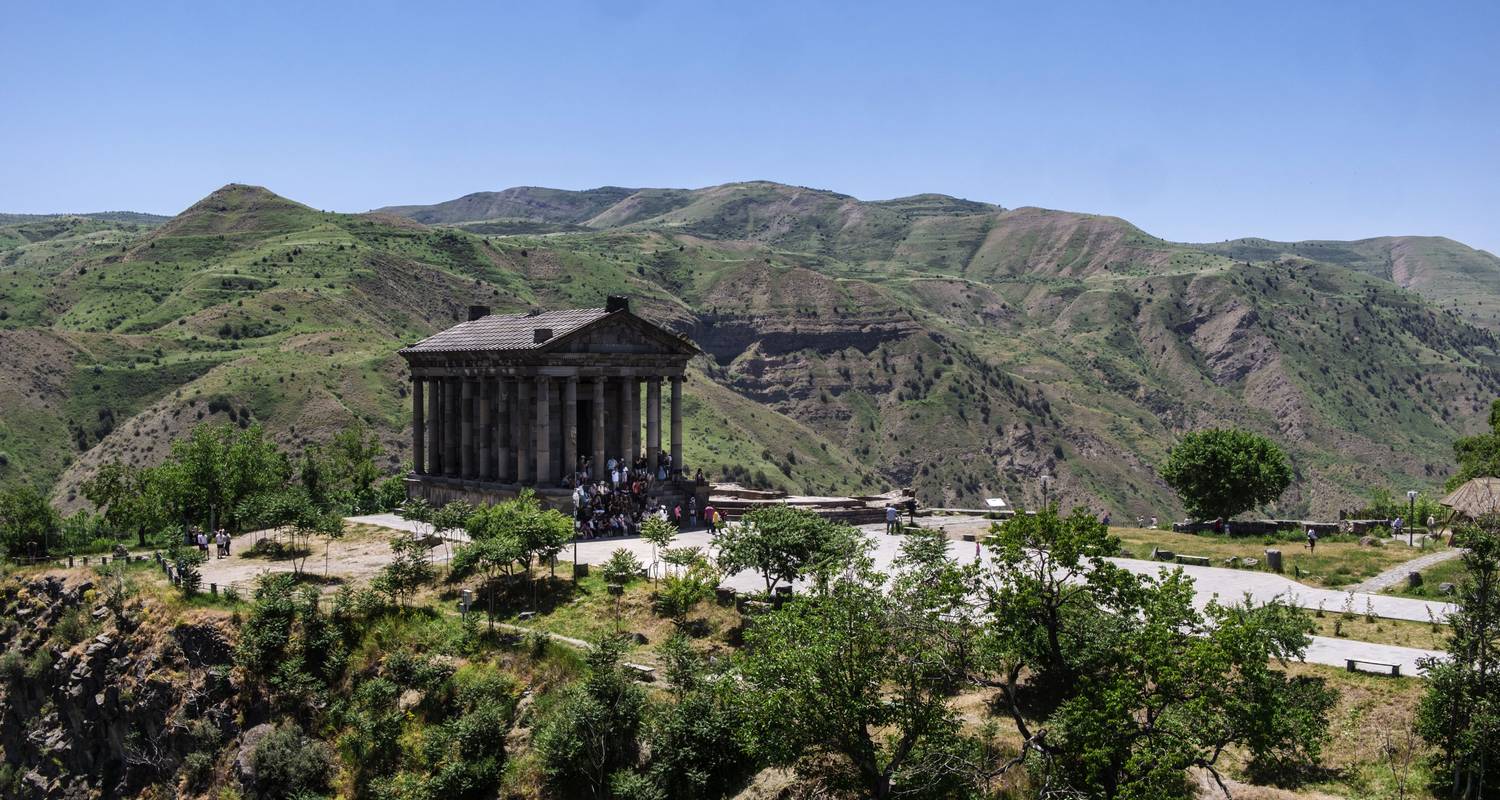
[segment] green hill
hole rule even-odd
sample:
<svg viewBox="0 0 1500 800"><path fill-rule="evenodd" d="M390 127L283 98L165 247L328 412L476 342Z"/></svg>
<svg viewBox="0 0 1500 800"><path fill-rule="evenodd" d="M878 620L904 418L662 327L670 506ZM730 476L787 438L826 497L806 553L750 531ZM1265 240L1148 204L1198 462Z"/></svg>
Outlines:
<svg viewBox="0 0 1500 800"><path fill-rule="evenodd" d="M1428 488L1447 475L1451 439L1478 427L1488 400L1500 392L1496 336L1435 293L1495 279L1484 254L1444 240L1373 240L1312 257L1314 248L1249 240L1215 246L1166 243L1117 218L1031 208L1012 209L932 194L871 203L831 192L757 182L695 190L605 189L577 192L524 188L470 196L434 207L393 207L360 216L316 211L257 187L227 185L159 227L85 218L0 225L0 326L1 480L56 485L56 499L70 505L79 482L104 459L152 461L174 435L206 418L260 421L289 447L321 439L355 418L380 430L395 463L406 453L406 380L394 349L459 320L470 302L499 309L599 305L608 293L629 293L640 311L693 336L706 350L688 387L688 459L716 475L813 493L913 486L928 504L970 504L1002 492L1023 503L1039 499L1038 476L1057 475L1057 497L1119 514L1173 516L1176 504L1153 470L1177 434L1230 422L1270 433L1293 455L1298 479L1277 511L1332 514L1374 486ZM1378 271L1380 248L1406 255L1402 270Z"/></svg>

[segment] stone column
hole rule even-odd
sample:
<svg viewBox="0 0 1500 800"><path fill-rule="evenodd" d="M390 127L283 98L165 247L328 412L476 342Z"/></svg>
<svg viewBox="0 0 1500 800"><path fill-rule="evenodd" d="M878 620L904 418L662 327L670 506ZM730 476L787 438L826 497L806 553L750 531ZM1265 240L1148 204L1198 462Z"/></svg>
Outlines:
<svg viewBox="0 0 1500 800"><path fill-rule="evenodd" d="M426 435L424 413L423 383L421 378L412 377L412 419L413 473L418 474L425 474L424 439Z"/></svg>
<svg viewBox="0 0 1500 800"><path fill-rule="evenodd" d="M475 476L474 453L475 449L474 402L474 380L466 377L460 379L460 418L460 462L461 478L470 479Z"/></svg>
<svg viewBox="0 0 1500 800"><path fill-rule="evenodd" d="M683 377L674 375L671 379L671 450L673 470L679 470L683 469L682 456L683 442L681 397Z"/></svg>
<svg viewBox="0 0 1500 800"><path fill-rule="evenodd" d="M515 467L513 453L514 429L516 421L512 407L514 394L511 387L511 380L500 376L497 380L499 417L497 421L498 447L498 460L497 480L504 483L515 482Z"/></svg>
<svg viewBox="0 0 1500 800"><path fill-rule="evenodd" d="M427 422L428 451L424 474L441 474L442 470L441 453L441 408L440 381L428 378L425 382L426 386L429 415Z"/></svg>
<svg viewBox="0 0 1500 800"><path fill-rule="evenodd" d="M661 378L657 376L649 376L647 380L647 449L648 465L654 477L660 463L661 441L660 413L661 409Z"/></svg>
<svg viewBox="0 0 1500 800"><path fill-rule="evenodd" d="M575 375L566 378L562 408L563 439L562 474L570 476L577 470L578 463L577 446L577 399L578 379Z"/></svg>
<svg viewBox="0 0 1500 800"><path fill-rule="evenodd" d="M493 394L492 387L494 378L487 376L479 378L479 455L477 477L488 482L494 478L494 465L492 444L493 434L493 418L492 414Z"/></svg>
<svg viewBox="0 0 1500 800"><path fill-rule="evenodd" d="M459 406L460 397L459 378L447 378L444 387L445 398L444 411L444 422L445 474L456 477L460 475L461 461L460 453L461 447L461 416Z"/></svg>
<svg viewBox="0 0 1500 800"><path fill-rule="evenodd" d="M630 416L630 409L628 395L628 387L630 382L628 378L621 378L616 381L617 391L616 427L612 434L611 438L616 447L616 451L621 459L630 459L628 423Z"/></svg>
<svg viewBox="0 0 1500 800"><path fill-rule="evenodd" d="M518 424L515 445L517 452L517 482L523 484L533 484L534 476L532 471L533 443L531 432L532 407L531 402L533 383L523 377L517 380L517 396L516 419Z"/></svg>
<svg viewBox="0 0 1500 800"><path fill-rule="evenodd" d="M536 463L536 485L541 486L550 486L556 483L552 466L550 430L550 379L545 376L536 376L536 433L535 437Z"/></svg>
<svg viewBox="0 0 1500 800"><path fill-rule="evenodd" d="M639 378L633 376L626 379L625 383L629 397L629 415L628 419L629 433L629 453L628 458L633 466L641 451L641 429L640 396L641 382Z"/></svg>
<svg viewBox="0 0 1500 800"><path fill-rule="evenodd" d="M593 420L593 462L591 474L594 481L598 481L604 478L603 472L605 468L605 446L604 442L605 428L605 377L599 376L594 379Z"/></svg>

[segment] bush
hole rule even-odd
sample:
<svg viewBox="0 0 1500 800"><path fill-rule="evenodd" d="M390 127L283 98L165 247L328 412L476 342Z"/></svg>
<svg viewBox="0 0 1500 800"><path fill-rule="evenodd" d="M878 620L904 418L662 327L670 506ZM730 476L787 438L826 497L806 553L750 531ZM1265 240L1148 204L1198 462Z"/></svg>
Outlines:
<svg viewBox="0 0 1500 800"><path fill-rule="evenodd" d="M286 724L278 727L261 739L251 754L250 762L255 776L252 790L255 796L268 800L294 797L306 793L323 791L328 787L334 768L333 754L326 743L307 737L296 725Z"/></svg>
<svg viewBox="0 0 1500 800"><path fill-rule="evenodd" d="M213 768L213 757L207 752L199 751L188 754L183 762L181 771L188 788L197 790L203 788L212 774Z"/></svg>

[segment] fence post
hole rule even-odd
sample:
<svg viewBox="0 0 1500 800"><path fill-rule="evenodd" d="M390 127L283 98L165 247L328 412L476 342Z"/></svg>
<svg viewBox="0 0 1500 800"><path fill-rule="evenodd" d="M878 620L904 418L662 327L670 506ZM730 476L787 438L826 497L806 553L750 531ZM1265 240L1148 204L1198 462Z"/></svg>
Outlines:
<svg viewBox="0 0 1500 800"><path fill-rule="evenodd" d="M71 554L68 557L68 567L70 568L74 567L74 558Z"/></svg>
<svg viewBox="0 0 1500 800"><path fill-rule="evenodd" d="M216 583L210 582L210 589L211 595L216 596L218 595L218 588Z"/></svg>

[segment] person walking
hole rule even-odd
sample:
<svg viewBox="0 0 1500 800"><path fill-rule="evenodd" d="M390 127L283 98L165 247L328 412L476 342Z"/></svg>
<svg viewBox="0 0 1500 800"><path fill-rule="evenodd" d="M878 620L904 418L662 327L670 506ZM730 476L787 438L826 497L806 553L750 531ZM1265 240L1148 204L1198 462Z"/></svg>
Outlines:
<svg viewBox="0 0 1500 800"><path fill-rule="evenodd" d="M899 527L899 512L893 504L887 503L885 509L885 516L886 524L885 533L888 535L894 535Z"/></svg>
<svg viewBox="0 0 1500 800"><path fill-rule="evenodd" d="M688 518L689 528L696 528L698 523L698 510L695 496L689 498L688 505Z"/></svg>
<svg viewBox="0 0 1500 800"><path fill-rule="evenodd" d="M1315 548L1318 540L1318 536L1316 532L1313 528L1309 527L1306 531L1307 548L1309 549L1310 553L1315 552Z"/></svg>
<svg viewBox="0 0 1500 800"><path fill-rule="evenodd" d="M222 559L226 557L228 549L228 540L227 533L221 528L216 535L216 546L217 558Z"/></svg>
<svg viewBox="0 0 1500 800"><path fill-rule="evenodd" d="M206 558L208 553L208 537L206 532L200 530L197 535L197 546L201 554Z"/></svg>
<svg viewBox="0 0 1500 800"><path fill-rule="evenodd" d="M706 505L703 510L705 524L710 534L714 534L717 530L715 523L716 510L710 505Z"/></svg>

